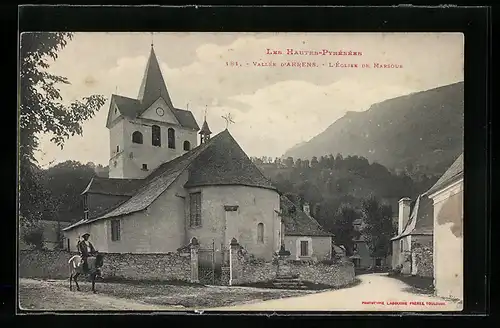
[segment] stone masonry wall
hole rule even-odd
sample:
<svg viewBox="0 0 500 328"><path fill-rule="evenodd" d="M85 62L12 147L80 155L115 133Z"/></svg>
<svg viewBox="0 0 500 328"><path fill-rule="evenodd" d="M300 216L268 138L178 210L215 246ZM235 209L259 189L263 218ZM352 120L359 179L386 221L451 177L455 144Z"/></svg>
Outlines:
<svg viewBox="0 0 500 328"><path fill-rule="evenodd" d="M189 281L191 278L191 259L189 254L182 255L177 253L159 254L130 254L108 253L100 253L104 255L104 264L102 270L102 275L104 279L109 278L121 278L135 280L180 280ZM53 279L62 278L69 278L69 270L68 261L76 253L70 253L66 251L46 251L28 250L19 252L19 277L32 278L49 278Z"/></svg>
<svg viewBox="0 0 500 328"><path fill-rule="evenodd" d="M432 238L422 239L417 240L412 243L412 248L413 256L415 256L415 260L417 268L416 275L424 277L433 277L434 273L433 264L433 251Z"/></svg>
<svg viewBox="0 0 500 328"><path fill-rule="evenodd" d="M337 287L343 286L352 283L355 278L355 273L354 264L348 261L329 264L318 262L317 263L296 261L290 261L289 266L290 264L291 273L299 275L300 280Z"/></svg>
<svg viewBox="0 0 500 328"><path fill-rule="evenodd" d="M322 262L286 261L292 275L298 274L300 280L337 287L343 286L352 283L355 278L355 272L353 263L349 262L332 262L327 264ZM278 260L268 261L250 259L238 253L237 259L232 262L232 285L238 285L250 283L271 281L277 277L278 269Z"/></svg>

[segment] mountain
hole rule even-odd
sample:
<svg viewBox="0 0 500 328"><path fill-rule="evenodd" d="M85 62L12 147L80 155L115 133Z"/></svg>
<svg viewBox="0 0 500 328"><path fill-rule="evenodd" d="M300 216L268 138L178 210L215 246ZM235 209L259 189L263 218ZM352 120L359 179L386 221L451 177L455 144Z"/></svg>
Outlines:
<svg viewBox="0 0 500 328"><path fill-rule="evenodd" d="M464 104L464 83L461 82L391 99L373 105L365 112L349 112L329 126L326 130L307 142L294 146L285 153L284 157L307 159L317 156L340 153L344 156L353 155L363 156L370 161L374 161L393 169L401 169L409 166L426 168L433 173L444 173L439 171L444 170L463 150Z"/></svg>

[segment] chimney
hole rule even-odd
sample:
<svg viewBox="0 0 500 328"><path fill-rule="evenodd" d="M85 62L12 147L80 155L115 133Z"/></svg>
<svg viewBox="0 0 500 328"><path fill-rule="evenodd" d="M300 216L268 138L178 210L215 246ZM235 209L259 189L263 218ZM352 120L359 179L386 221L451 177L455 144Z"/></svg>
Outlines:
<svg viewBox="0 0 500 328"><path fill-rule="evenodd" d="M306 201L303 206L303 210L306 214L311 215L310 208L310 206Z"/></svg>
<svg viewBox="0 0 500 328"><path fill-rule="evenodd" d="M410 209L411 199L407 197L405 197L399 200L398 221L398 234L402 233L409 219L410 215Z"/></svg>

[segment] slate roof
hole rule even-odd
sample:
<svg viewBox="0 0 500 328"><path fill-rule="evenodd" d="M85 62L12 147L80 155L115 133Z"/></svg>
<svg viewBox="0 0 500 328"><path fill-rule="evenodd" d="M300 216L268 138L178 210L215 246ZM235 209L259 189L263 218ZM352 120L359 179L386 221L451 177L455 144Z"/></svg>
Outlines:
<svg viewBox="0 0 500 328"><path fill-rule="evenodd" d="M432 200L425 195L420 195L416 200L407 223L401 234L400 234L390 240L397 240L403 237L410 235L433 235L433 207Z"/></svg>
<svg viewBox="0 0 500 328"><path fill-rule="evenodd" d="M131 98L113 94L111 98L111 104L115 103L121 114L126 117L132 119L138 117L158 99L162 97L171 109L174 115L179 122L181 126L193 129L198 131L199 127L193 115L190 111L176 108L173 105L164 80L161 71L158 61L153 48L152 47L139 92L138 99ZM108 125L110 118L113 108L110 108L108 116Z"/></svg>
<svg viewBox="0 0 500 328"><path fill-rule="evenodd" d="M212 133L209 128L208 125L207 121L205 119L204 122L200 131L199 134L210 134Z"/></svg>
<svg viewBox="0 0 500 328"><path fill-rule="evenodd" d="M456 181L463 176L463 152L448 169L438 180L425 194L429 195L443 188Z"/></svg>
<svg viewBox="0 0 500 328"><path fill-rule="evenodd" d="M303 211L289 199L285 196L280 196L280 207L283 214L282 219L285 225L285 235L294 236L332 236L332 234L325 231L321 226L314 218L307 214ZM293 208L295 208L295 211L289 211Z"/></svg>
<svg viewBox="0 0 500 328"><path fill-rule="evenodd" d="M144 210L174 182L184 170L189 169L191 186L212 185L245 185L271 189L275 189L250 160L227 130L225 130L212 138L207 142L172 160L161 165L143 180L142 184L135 182L124 183L132 193L130 198L116 205L98 217L82 220L63 230L68 230L75 227L98 220L121 216ZM118 188L112 185L117 179L108 179L103 183L95 185L102 189L109 188L108 193ZM133 187L137 187L136 191L132 192Z"/></svg>
<svg viewBox="0 0 500 328"><path fill-rule="evenodd" d="M139 100L145 109L150 106L161 96L166 102L169 107L173 107L165 82L162 75L160 66L152 46L148 60L138 96L138 100Z"/></svg>
<svg viewBox="0 0 500 328"><path fill-rule="evenodd" d="M240 185L251 186L276 190L272 184L248 157L231 135L226 129L208 142L210 146L198 156L193 161L192 165L189 169L190 173L185 188L214 185ZM214 138L218 139L214 142Z"/></svg>
<svg viewBox="0 0 500 328"><path fill-rule="evenodd" d="M112 195L128 196L132 196L139 187L144 183L144 179L127 179L111 178L93 177L90 182L82 194L89 193L94 193Z"/></svg>

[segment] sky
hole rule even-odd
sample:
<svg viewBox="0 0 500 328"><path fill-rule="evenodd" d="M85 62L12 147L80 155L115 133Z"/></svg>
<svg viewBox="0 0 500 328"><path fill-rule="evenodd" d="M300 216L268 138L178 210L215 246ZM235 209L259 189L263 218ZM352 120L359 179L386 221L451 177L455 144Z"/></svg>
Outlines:
<svg viewBox="0 0 500 328"><path fill-rule="evenodd" d="M229 131L249 156L262 156L279 157L288 149L319 134L348 111L365 111L373 104L384 100L457 82L463 81L463 35L458 33L172 33L76 33L48 70L52 73L67 77L71 84L60 87L64 104L92 94L101 94L108 100L94 117L83 124L83 136L74 136L67 140L63 149L50 142L50 135L40 135L40 148L36 156L43 168L68 160L107 165L109 160L109 132L105 126L111 95L116 94L133 98L137 98L152 42L174 107L191 110L201 127L206 107L208 124L214 135L227 127L222 116L230 113L235 123L229 126ZM333 53L322 55L288 55L287 49ZM361 52L361 55L333 55L339 51ZM290 65L305 62L318 67L299 67ZM391 68L375 68L374 63L395 65ZM276 64L272 66L255 65L263 62ZM267 54L268 49L283 54ZM240 66L226 65L236 61Z"/></svg>

